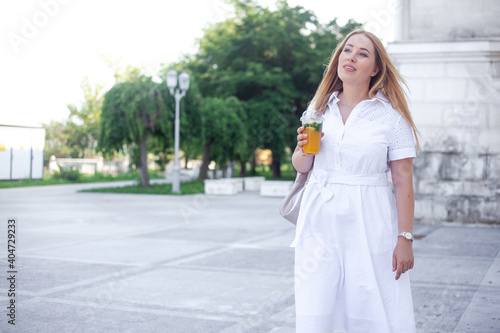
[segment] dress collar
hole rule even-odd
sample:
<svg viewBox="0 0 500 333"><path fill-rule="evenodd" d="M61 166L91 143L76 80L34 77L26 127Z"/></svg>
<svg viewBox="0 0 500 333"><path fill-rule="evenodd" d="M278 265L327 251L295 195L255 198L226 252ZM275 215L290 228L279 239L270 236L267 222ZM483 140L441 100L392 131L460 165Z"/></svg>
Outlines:
<svg viewBox="0 0 500 333"><path fill-rule="evenodd" d="M384 104L385 105L391 105L390 101L389 100L381 90L378 90L374 97L369 101L374 101L376 100Z"/></svg>
<svg viewBox="0 0 500 333"><path fill-rule="evenodd" d="M329 105L332 101L333 100L335 99L335 102L338 102L339 100L338 96L339 92L340 91L336 91L332 93L330 97L327 105Z"/></svg>
<svg viewBox="0 0 500 333"><path fill-rule="evenodd" d="M389 105L391 104L387 97L385 95L381 90L378 90L373 98L361 102L371 102L378 101L384 104L385 105ZM329 105L333 100L336 104L340 100L338 97L339 91L336 91L332 93L330 97L327 105Z"/></svg>

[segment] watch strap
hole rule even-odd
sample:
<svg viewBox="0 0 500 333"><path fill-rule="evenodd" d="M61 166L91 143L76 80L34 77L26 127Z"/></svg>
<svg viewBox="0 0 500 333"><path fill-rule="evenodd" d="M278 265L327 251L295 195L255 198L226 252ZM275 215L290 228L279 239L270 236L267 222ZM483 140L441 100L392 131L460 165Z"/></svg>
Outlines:
<svg viewBox="0 0 500 333"><path fill-rule="evenodd" d="M414 238L413 234L411 232L405 231L404 232L400 232L398 235L398 237L402 237L408 240L411 240L413 243Z"/></svg>

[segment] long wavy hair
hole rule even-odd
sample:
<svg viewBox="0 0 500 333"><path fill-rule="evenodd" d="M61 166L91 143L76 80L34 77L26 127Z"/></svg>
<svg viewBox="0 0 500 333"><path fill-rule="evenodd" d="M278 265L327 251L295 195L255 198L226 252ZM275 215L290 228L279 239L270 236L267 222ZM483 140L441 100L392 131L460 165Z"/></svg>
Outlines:
<svg viewBox="0 0 500 333"><path fill-rule="evenodd" d="M325 112L330 97L333 92L343 90L343 83L338 74L338 66L340 54L343 50L348 39L353 35L362 34L369 38L374 46L375 50L375 61L379 71L376 75L371 78L369 89L369 97L374 98L378 90L382 91L392 105L408 122L412 128L418 148L419 147L418 136L418 131L412 117L408 106L406 93L402 87L403 84L407 89L406 82L393 65L383 45L377 36L372 33L362 30L354 30L346 36L334 51L328 65L325 71L321 82L312 101L314 109Z"/></svg>

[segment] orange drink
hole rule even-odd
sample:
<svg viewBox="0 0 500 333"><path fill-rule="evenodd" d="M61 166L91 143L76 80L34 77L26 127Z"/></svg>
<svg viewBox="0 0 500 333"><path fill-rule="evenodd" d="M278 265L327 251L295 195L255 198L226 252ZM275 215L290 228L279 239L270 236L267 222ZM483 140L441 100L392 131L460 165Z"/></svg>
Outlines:
<svg viewBox="0 0 500 333"><path fill-rule="evenodd" d="M304 154L305 153L311 155L315 155L319 153L320 144L322 131L321 130L322 124L317 124L319 125L315 126L312 124L305 124L304 126L305 128L303 132L303 134L307 134L308 136L306 140L308 141L303 147Z"/></svg>
<svg viewBox="0 0 500 333"><path fill-rule="evenodd" d="M318 111L312 110L306 110L301 117L302 125L305 128L302 134L306 134L309 136L306 138L307 142L303 147L303 153L310 155L315 155L319 153L321 139L322 133L323 117L323 113Z"/></svg>

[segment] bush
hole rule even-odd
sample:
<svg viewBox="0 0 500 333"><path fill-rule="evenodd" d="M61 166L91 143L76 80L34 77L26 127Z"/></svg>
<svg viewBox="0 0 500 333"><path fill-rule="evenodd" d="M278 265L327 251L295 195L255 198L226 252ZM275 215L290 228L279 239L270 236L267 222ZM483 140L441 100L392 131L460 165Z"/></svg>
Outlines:
<svg viewBox="0 0 500 333"><path fill-rule="evenodd" d="M77 181L80 179L81 175L78 168L76 167L72 167L70 168L61 168L59 172L53 174L53 178L58 179L60 179L72 181Z"/></svg>

